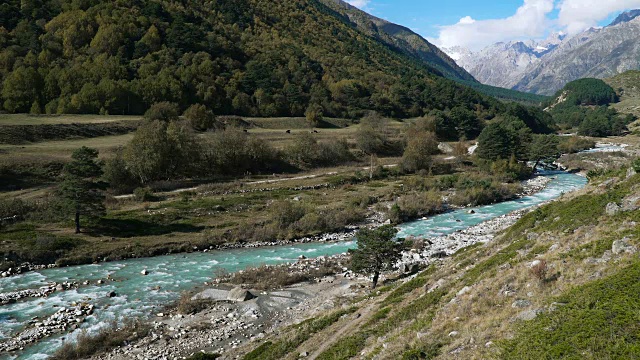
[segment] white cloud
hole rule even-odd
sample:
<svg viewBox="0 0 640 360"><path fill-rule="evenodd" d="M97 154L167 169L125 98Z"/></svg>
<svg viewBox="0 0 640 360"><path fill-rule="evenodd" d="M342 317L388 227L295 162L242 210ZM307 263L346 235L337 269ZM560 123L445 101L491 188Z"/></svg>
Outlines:
<svg viewBox="0 0 640 360"><path fill-rule="evenodd" d="M370 0L347 0L346 2L353 6L357 7L361 9L365 8L370 2Z"/></svg>
<svg viewBox="0 0 640 360"><path fill-rule="evenodd" d="M554 0L524 0L524 4L518 8L515 14L507 18L486 20L475 20L470 16L463 17L457 24L441 27L437 44L444 47L463 46L475 50L480 49L493 43L520 38L529 38L542 36L550 26L549 14L554 10Z"/></svg>
<svg viewBox="0 0 640 360"><path fill-rule="evenodd" d="M570 34L574 34L582 31L590 27L596 26L598 22L603 20L613 13L640 7L640 0L561 0L558 6L559 10L558 20L558 25L564 29Z"/></svg>

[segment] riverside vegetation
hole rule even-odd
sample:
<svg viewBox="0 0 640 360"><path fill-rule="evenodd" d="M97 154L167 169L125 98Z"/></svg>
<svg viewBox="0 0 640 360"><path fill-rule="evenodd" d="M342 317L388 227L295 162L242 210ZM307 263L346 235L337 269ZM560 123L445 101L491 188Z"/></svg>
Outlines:
<svg viewBox="0 0 640 360"><path fill-rule="evenodd" d="M305 119L293 135L281 129L250 129L246 132L227 123L241 124L244 119L216 117L200 107L192 107L180 118L176 104L160 103L150 108L138 129L123 147L112 150L109 158L98 159L93 149L78 150L96 157L82 166L101 166L104 176L93 170L92 179L79 177L73 170L73 162L61 169L62 186L27 191L27 195L1 199L3 268L8 268L23 262L66 265L216 247L226 244L290 240L326 232L339 232L349 225L359 225L378 213L395 224L441 212L452 206L482 205L512 198L521 191L516 182L531 175L531 170L523 161L546 162L558 152L555 139L541 154L539 149L552 137L534 134L525 121L538 130L546 132L550 126L540 113L515 104L507 107L525 118L508 115L495 119L487 126L471 114L461 115L458 137L480 133L478 157L469 157L466 141L453 142L448 154L441 154L439 138L454 136L437 115L401 122L391 121L373 112L359 120L359 124L340 129L322 129L316 134L305 128ZM317 175L272 184L237 180L248 174L296 173L302 171ZM105 203L97 196L86 200L79 209L74 194L89 185L96 190L107 183L111 184ZM88 221L84 233L75 235L64 230L76 214ZM186 191L170 192L175 186L211 183ZM202 123L216 129L202 134L195 131ZM493 145L505 134L505 141L497 152ZM133 196L115 196L135 190ZM495 127L506 130L497 134L491 131Z"/></svg>

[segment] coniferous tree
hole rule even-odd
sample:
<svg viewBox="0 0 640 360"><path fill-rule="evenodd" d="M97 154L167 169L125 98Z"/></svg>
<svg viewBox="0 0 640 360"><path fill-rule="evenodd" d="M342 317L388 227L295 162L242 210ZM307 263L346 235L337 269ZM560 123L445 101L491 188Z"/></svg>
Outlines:
<svg viewBox="0 0 640 360"><path fill-rule="evenodd" d="M87 147L83 147L74 151L72 155L72 161L66 165L63 170L63 180L59 187L60 196L67 201L74 214L75 228L75 233L80 233L81 229L81 225L80 220L82 216L93 218L105 215L104 196L102 192L103 185L99 180L103 173L101 166L97 161L98 151Z"/></svg>
<svg viewBox="0 0 640 360"><path fill-rule="evenodd" d="M394 265L402 256L402 252L406 247L403 239L393 239L399 230L390 225L386 225L374 230L367 229L363 229L358 232L356 236L358 248L348 251L351 255L350 269L355 272L362 274L373 275L372 288L376 287L381 272L392 269Z"/></svg>

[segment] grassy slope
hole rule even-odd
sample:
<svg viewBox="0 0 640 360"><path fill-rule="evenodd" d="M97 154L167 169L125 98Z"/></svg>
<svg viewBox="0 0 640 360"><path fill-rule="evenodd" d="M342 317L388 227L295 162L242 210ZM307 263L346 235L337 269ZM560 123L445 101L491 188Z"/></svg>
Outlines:
<svg viewBox="0 0 640 360"><path fill-rule="evenodd" d="M640 174L626 180L623 168L595 179L589 187L577 194L572 194L529 214L493 242L486 245L477 245L459 253L404 285L392 285L355 304L366 318L335 341L332 334L348 325L349 319L342 320L289 353L286 358L294 359L300 351L313 351L323 344L329 343L317 359L344 359L355 358L400 359L455 358L474 359L499 358L527 359L588 358L637 358L640 354L638 339L638 312L640 300L637 296L640 265L637 255L626 254L612 255L610 250L614 241L627 237L630 244L639 246L640 232L636 225L640 218L638 211L609 216L604 213L608 202L619 202L629 194L639 194ZM532 273L528 265L535 259L544 259L549 265L545 280L540 282ZM537 309L546 312L531 322L513 321L520 312ZM512 303L519 299L531 301L531 307L513 308ZM554 301L567 305L555 305L556 311L548 312ZM471 287L464 295L456 295L465 286ZM424 291L437 285L438 289L430 293ZM448 336L453 331L459 332L454 336Z"/></svg>
<svg viewBox="0 0 640 360"><path fill-rule="evenodd" d="M620 102L611 106L622 113L628 113L640 117L640 71L628 71L611 78L605 79L603 80L612 87L620 96Z"/></svg>

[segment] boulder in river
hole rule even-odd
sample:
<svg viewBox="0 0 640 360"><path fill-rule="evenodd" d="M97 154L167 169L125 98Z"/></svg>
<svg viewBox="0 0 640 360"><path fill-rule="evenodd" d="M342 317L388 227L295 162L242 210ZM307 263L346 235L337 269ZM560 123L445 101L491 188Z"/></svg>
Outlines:
<svg viewBox="0 0 640 360"><path fill-rule="evenodd" d="M141 272L141 274L145 276L149 274L149 271L147 269L143 269Z"/></svg>
<svg viewBox="0 0 640 360"><path fill-rule="evenodd" d="M249 291L240 287L236 287L229 292L227 296L227 300L237 302L242 302L250 300L256 298L256 296Z"/></svg>
<svg viewBox="0 0 640 360"><path fill-rule="evenodd" d="M108 299L109 298L112 298L117 296L117 293L114 291L109 291L107 294Z"/></svg>

